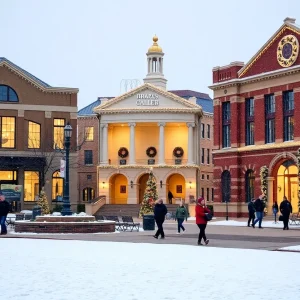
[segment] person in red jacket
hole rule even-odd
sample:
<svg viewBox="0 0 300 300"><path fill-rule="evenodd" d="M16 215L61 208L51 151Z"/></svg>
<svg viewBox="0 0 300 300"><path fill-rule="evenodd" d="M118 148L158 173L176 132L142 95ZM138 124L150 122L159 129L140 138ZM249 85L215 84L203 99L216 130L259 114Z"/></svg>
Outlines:
<svg viewBox="0 0 300 300"><path fill-rule="evenodd" d="M210 214L211 213L209 209L205 207L205 201L203 197L199 197L197 201L196 208L195 206L196 223L200 230L198 240L198 245L202 245L201 241L203 237L203 239L206 246L209 242L210 241L206 238L205 229L207 225L207 221L205 217L205 214L209 213Z"/></svg>

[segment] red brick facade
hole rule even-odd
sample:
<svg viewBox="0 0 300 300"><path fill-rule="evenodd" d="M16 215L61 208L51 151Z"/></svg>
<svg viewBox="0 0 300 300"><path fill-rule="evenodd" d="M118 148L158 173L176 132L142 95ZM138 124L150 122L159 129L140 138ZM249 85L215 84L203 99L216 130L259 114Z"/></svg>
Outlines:
<svg viewBox="0 0 300 300"><path fill-rule="evenodd" d="M297 166L296 152L300 145L300 54L295 60L292 66L284 68L277 62L277 54L278 44L282 38L290 34L294 35L300 42L300 28L296 27L293 20L288 20L247 64L236 62L224 67L217 67L213 69L213 84L210 88L214 90L214 142L215 150L213 155L214 159L215 212L217 216L226 216L226 206L224 202L224 183L221 178L224 171L228 171L230 175L230 201L228 205L229 216L239 217L247 215L247 192L246 187L249 186L249 181L246 177L249 171L253 171L254 189L254 196L261 194L261 185L260 170L262 166L268 166L268 213L271 213L271 207L275 199L280 204L283 194L281 184L278 183L279 175L278 171L281 166L288 163ZM287 91L292 91L294 99L293 121L294 125L294 135L292 139L284 142L284 134L283 93ZM266 143L265 95L274 95L275 101L275 143ZM246 145L246 101L249 97L254 99L254 144ZM223 148L223 128L224 122L222 112L223 102L230 102L230 147ZM295 207L296 201L295 190L298 179L295 173L290 186L284 185L284 191L288 197L293 197Z"/></svg>

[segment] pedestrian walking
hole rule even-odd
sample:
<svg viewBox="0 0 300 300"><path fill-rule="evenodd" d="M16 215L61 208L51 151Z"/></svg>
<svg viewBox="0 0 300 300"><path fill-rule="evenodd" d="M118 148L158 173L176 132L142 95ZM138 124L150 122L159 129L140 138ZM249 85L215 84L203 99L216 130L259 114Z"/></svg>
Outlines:
<svg viewBox="0 0 300 300"><path fill-rule="evenodd" d="M204 240L205 245L206 245L210 242L209 241L206 236L205 231L207 225L207 221L206 214L211 214L210 210L205 206L205 201L203 197L199 197L197 201L196 208L195 206L196 223L200 230L198 238L198 245L202 245L201 241Z"/></svg>
<svg viewBox="0 0 300 300"><path fill-rule="evenodd" d="M153 237L157 239L158 239L159 235L161 235L161 238L164 239L165 237L164 231L163 229L163 225L165 218L166 213L167 215L167 207L163 204L163 200L161 199L159 199L156 203L154 209L154 216L158 229L156 233Z"/></svg>
<svg viewBox="0 0 300 300"><path fill-rule="evenodd" d="M276 219L278 211L278 205L276 199L273 204L272 209L274 216L274 222L277 223Z"/></svg>
<svg viewBox="0 0 300 300"><path fill-rule="evenodd" d="M5 200L5 196L3 194L1 190L0 192L0 217L1 231L1 235L5 235L7 234L6 219L8 213L10 208L9 202Z"/></svg>
<svg viewBox="0 0 300 300"><path fill-rule="evenodd" d="M248 222L248 227L250 227L250 222L252 219L251 226L254 222L255 216L255 208L254 204L255 200L254 197L248 204L248 217L249 215Z"/></svg>
<svg viewBox="0 0 300 300"><path fill-rule="evenodd" d="M289 216L291 212L292 214L292 206L290 202L285 195L283 198L283 200L280 205L280 211L282 215L283 219L283 230L289 230Z"/></svg>
<svg viewBox="0 0 300 300"><path fill-rule="evenodd" d="M252 225L253 228L255 228L255 225L258 221L259 223L259 227L260 229L264 228L260 225L262 225L262 221L264 213L264 210L265 206L262 200L263 199L263 195L260 195L258 199L255 200L254 204L256 216L256 218Z"/></svg>
<svg viewBox="0 0 300 300"><path fill-rule="evenodd" d="M180 234L180 230L181 228L184 233L185 231L185 229L183 225L184 220L188 221L187 220L188 216L188 212L186 207L184 206L182 202L181 202L176 211L175 217L176 217L177 222L178 226L178 230L177 234Z"/></svg>
<svg viewBox="0 0 300 300"><path fill-rule="evenodd" d="M172 204L173 195L171 191L169 191L168 194L168 198L169 204Z"/></svg>

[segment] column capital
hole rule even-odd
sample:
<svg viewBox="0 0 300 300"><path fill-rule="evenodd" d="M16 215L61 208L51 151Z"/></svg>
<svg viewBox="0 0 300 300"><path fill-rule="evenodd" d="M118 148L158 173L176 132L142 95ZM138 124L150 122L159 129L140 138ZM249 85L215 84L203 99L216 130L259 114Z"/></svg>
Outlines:
<svg viewBox="0 0 300 300"><path fill-rule="evenodd" d="M166 122L160 122L159 121L158 126L163 126L163 128L166 124Z"/></svg>
<svg viewBox="0 0 300 300"><path fill-rule="evenodd" d="M101 124L102 129L103 128L107 128L108 126L108 124Z"/></svg>
<svg viewBox="0 0 300 300"><path fill-rule="evenodd" d="M190 122L186 123L187 127L195 127L195 123L193 122Z"/></svg>
<svg viewBox="0 0 300 300"><path fill-rule="evenodd" d="M137 124L133 122L129 122L131 123L128 123L128 126L133 127L131 126L135 127L136 125Z"/></svg>

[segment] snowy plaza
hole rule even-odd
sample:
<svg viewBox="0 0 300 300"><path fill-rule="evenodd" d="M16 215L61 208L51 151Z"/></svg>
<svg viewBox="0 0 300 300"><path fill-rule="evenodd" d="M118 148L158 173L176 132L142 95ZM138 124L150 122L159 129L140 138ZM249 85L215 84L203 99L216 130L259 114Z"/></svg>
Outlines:
<svg viewBox="0 0 300 300"><path fill-rule="evenodd" d="M1 252L4 259L1 263L2 269L6 269L6 280L2 279L0 283L1 293L4 299L56 300L79 299L96 299L107 300L120 299L124 300L183 299L254 299L279 299L298 299L300 279L295 263L299 257L299 253L272 252L268 251L228 249L179 245L161 245L145 243L141 244L106 242L80 241L17 239L0 239Z"/></svg>

